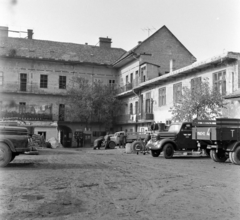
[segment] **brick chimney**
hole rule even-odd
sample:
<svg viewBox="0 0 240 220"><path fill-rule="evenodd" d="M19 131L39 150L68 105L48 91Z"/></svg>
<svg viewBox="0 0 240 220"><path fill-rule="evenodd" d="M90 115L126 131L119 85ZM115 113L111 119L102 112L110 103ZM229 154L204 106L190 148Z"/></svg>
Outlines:
<svg viewBox="0 0 240 220"><path fill-rule="evenodd" d="M111 48L111 42L112 44L111 38L107 38L109 37L105 38L101 37L99 39L99 43L100 45L99 46L103 48Z"/></svg>
<svg viewBox="0 0 240 220"><path fill-rule="evenodd" d="M2 26L0 26L0 37L8 37L8 27Z"/></svg>
<svg viewBox="0 0 240 220"><path fill-rule="evenodd" d="M27 31L28 37L28 39L33 39L33 30L32 29L28 29Z"/></svg>

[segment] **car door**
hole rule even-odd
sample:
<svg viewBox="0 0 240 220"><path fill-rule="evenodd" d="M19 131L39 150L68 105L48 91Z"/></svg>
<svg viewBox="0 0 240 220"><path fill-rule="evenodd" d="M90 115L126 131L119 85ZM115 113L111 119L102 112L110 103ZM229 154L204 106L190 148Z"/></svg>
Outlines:
<svg viewBox="0 0 240 220"><path fill-rule="evenodd" d="M177 137L177 142L178 148L183 149L193 149L197 148L197 145L195 140L192 140L192 124L190 123L183 123L181 128Z"/></svg>

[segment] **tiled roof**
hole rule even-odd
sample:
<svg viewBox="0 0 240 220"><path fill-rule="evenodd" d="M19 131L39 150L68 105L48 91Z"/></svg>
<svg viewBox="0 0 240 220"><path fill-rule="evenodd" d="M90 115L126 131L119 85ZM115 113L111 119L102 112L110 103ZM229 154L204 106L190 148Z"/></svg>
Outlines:
<svg viewBox="0 0 240 220"><path fill-rule="evenodd" d="M30 39L16 38L6 37L8 38L0 38L0 56L12 56L30 58L41 59L58 60L70 62L82 62L98 64L112 65L117 59L123 55L126 51L122 49L118 48L107 48L96 46L87 45L81 44L67 43L51 41Z"/></svg>

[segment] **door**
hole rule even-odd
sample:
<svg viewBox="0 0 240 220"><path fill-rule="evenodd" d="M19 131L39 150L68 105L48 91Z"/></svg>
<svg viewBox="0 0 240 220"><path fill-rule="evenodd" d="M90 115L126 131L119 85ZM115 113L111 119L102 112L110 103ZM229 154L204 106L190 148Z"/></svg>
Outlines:
<svg viewBox="0 0 240 220"><path fill-rule="evenodd" d="M181 128L177 136L177 138L176 142L179 149L186 149L190 150L193 149L197 149L197 145L195 140L192 140L192 124L190 123L184 123Z"/></svg>

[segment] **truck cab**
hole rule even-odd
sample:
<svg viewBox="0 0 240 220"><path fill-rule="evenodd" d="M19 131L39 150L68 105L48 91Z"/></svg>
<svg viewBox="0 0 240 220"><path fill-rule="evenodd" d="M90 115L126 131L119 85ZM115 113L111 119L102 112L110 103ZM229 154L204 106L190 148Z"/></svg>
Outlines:
<svg viewBox="0 0 240 220"><path fill-rule="evenodd" d="M175 123L171 124L167 132L159 132L152 134L151 140L147 143L147 146L151 151L153 157L158 157L162 151L163 153L165 158L168 159L172 157L174 153L174 151L184 151L197 150L198 148L196 140L192 140L192 123L190 122L178 122L180 123Z"/></svg>

